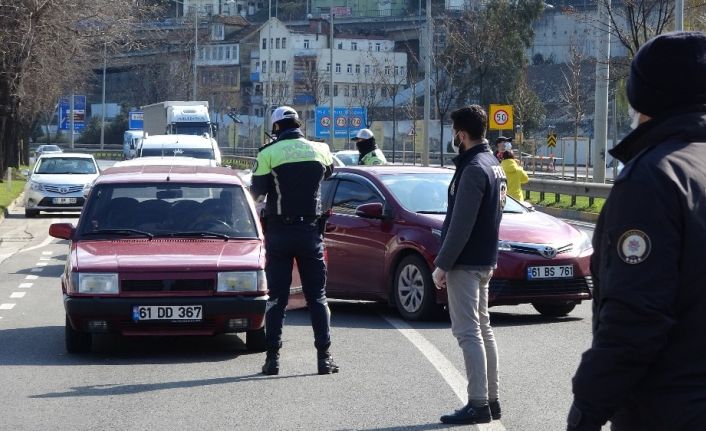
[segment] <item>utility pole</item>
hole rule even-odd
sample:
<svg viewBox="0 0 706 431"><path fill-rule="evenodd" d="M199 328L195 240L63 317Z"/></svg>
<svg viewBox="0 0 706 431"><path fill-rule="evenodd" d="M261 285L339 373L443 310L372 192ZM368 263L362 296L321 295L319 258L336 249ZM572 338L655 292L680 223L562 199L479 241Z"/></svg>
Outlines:
<svg viewBox="0 0 706 431"><path fill-rule="evenodd" d="M421 162L422 166L429 166L429 155L430 149L429 138L430 120L431 98L431 88L430 84L431 74L431 59L433 48L433 26L431 8L431 0L426 0L426 33L427 52L425 58L425 73L424 96L424 126L421 152Z"/></svg>
<svg viewBox="0 0 706 431"><path fill-rule="evenodd" d="M198 9L195 5L194 10L194 20L195 42L194 47L193 70L193 81L192 96L192 100L197 101L197 92L198 78L197 71L198 49Z"/></svg>
<svg viewBox="0 0 706 431"><path fill-rule="evenodd" d="M683 31L683 20L684 4L684 0L676 0L675 7L675 30L678 31Z"/></svg>
<svg viewBox="0 0 706 431"><path fill-rule="evenodd" d="M104 50L103 54L104 60L103 65L102 88L102 107L101 124L100 145L100 149L103 150L104 148L105 126L106 106L106 78L107 56L107 43L104 43Z"/></svg>
<svg viewBox="0 0 706 431"><path fill-rule="evenodd" d="M598 15L599 23L604 23L605 29L598 29L598 40L596 56L595 108L594 111L594 142L595 145L593 153L593 182L598 183L605 183L605 159L607 145L608 107L610 47L610 23L608 11L612 0L598 1Z"/></svg>
<svg viewBox="0 0 706 431"><path fill-rule="evenodd" d="M334 109L334 62L333 64L334 57L333 53L334 47L334 16L333 12L334 4L334 0L331 0L330 5L330 39L329 43L330 47L330 75L329 77L330 81L329 85L330 101L330 147L332 151L334 147L335 120Z"/></svg>
<svg viewBox="0 0 706 431"><path fill-rule="evenodd" d="M74 143L75 139L74 132L74 98L75 96L72 91L72 93L70 99L69 119L70 125L69 123L70 135L70 149L74 150Z"/></svg>

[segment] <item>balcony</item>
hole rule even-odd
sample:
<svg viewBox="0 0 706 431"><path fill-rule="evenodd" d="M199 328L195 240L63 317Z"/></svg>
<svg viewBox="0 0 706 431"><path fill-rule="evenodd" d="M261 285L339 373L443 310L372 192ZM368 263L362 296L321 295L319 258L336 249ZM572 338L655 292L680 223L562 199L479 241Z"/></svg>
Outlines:
<svg viewBox="0 0 706 431"><path fill-rule="evenodd" d="M259 82L260 80L260 72L251 72L250 77L250 81L253 82Z"/></svg>
<svg viewBox="0 0 706 431"><path fill-rule="evenodd" d="M310 105L314 104L314 97L311 95L306 94L308 95L295 95L293 99L293 103L296 105Z"/></svg>

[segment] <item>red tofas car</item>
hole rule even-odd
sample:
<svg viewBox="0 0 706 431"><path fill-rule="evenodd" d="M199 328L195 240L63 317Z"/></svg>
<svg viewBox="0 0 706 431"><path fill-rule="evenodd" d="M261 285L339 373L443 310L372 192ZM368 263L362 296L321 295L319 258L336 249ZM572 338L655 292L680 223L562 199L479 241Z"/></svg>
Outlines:
<svg viewBox="0 0 706 431"><path fill-rule="evenodd" d="M328 255L328 296L335 298L381 300L396 305L403 317L414 320L432 317L447 300L445 290L436 290L432 281L433 261L439 251L441 230L447 207L447 189L454 171L441 168L381 166L338 168L333 176L324 183L323 204L332 211L326 227L326 244ZM533 210L508 197L501 223L498 264L490 285L490 305L510 305L531 303L540 313L551 316L567 315L580 301L591 299L592 280L589 271L589 260L592 253L591 243L586 234L555 218Z"/></svg>
<svg viewBox="0 0 706 431"><path fill-rule="evenodd" d="M210 335L233 332L246 332L246 346L252 350L262 350L264 346L264 317L267 292L264 270L263 234L251 198L232 169L189 166L131 166L109 169L96 179L76 227L63 223L50 225L50 235L70 241L70 250L61 280L66 314L65 333L66 347L69 352L90 351L93 333L111 332L131 336L170 335Z"/></svg>

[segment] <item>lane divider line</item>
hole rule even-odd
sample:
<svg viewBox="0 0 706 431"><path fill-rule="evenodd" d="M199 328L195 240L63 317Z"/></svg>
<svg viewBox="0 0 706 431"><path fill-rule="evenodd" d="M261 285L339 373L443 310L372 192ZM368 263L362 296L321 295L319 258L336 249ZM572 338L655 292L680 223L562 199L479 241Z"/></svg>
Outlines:
<svg viewBox="0 0 706 431"><path fill-rule="evenodd" d="M35 266L40 267L48 266L48 262L39 262L35 264Z"/></svg>
<svg viewBox="0 0 706 431"><path fill-rule="evenodd" d="M33 283L22 283L17 287L20 288L31 288L33 285Z"/></svg>
<svg viewBox="0 0 706 431"><path fill-rule="evenodd" d="M53 237L49 236L47 236L40 244L20 250L20 253L22 253L42 248L48 245L53 241Z"/></svg>
<svg viewBox="0 0 706 431"><path fill-rule="evenodd" d="M26 294L26 292L12 292L10 296L10 299L23 298Z"/></svg>
<svg viewBox="0 0 706 431"><path fill-rule="evenodd" d="M381 316L400 332L420 351L435 368L454 392L460 401L465 404L467 401L467 380L451 362L430 342L418 331L402 320L400 319L388 316ZM471 426L471 430L484 431L507 431L500 421L494 421L487 424L478 424Z"/></svg>
<svg viewBox="0 0 706 431"><path fill-rule="evenodd" d="M10 310L14 308L16 304L14 303L3 303L1 304L0 305L0 310Z"/></svg>
<svg viewBox="0 0 706 431"><path fill-rule="evenodd" d="M40 257L40 261L49 261L53 258L48 256L42 256L44 257Z"/></svg>
<svg viewBox="0 0 706 431"><path fill-rule="evenodd" d="M34 275L28 275L24 278L27 280L34 280L38 279L38 276Z"/></svg>
<svg viewBox="0 0 706 431"><path fill-rule="evenodd" d="M53 253L53 251L43 251L42 254L45 255L52 255Z"/></svg>

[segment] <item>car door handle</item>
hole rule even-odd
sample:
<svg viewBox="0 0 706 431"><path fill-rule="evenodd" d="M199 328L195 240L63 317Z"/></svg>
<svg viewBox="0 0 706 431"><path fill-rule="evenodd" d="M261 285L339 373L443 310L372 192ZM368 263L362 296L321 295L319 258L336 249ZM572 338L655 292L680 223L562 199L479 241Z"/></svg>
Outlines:
<svg viewBox="0 0 706 431"><path fill-rule="evenodd" d="M331 224L326 224L325 231L326 232L331 232L335 231L335 225Z"/></svg>

